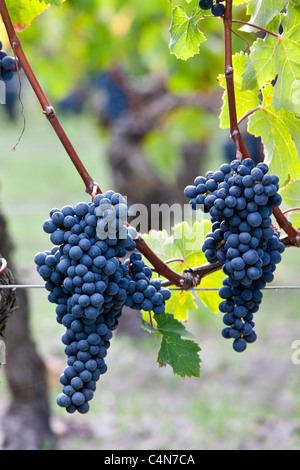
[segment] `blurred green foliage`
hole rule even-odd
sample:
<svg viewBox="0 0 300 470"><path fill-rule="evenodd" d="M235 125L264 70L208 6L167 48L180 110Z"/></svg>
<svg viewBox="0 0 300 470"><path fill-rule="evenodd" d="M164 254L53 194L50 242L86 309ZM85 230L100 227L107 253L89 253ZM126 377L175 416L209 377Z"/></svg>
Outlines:
<svg viewBox="0 0 300 470"><path fill-rule="evenodd" d="M52 7L38 17L29 28L20 33L20 38L31 65L50 100L58 101L78 87L90 87L94 78L104 71L116 65L121 66L130 83L137 87L146 77L158 75L165 77L167 87L172 93L188 94L192 92L221 94L221 88L217 80L218 75L223 73L224 65L223 23L219 18L207 18L202 21L202 28L208 40L201 45L201 56L197 56L187 61L178 60L169 50L169 29L174 5L168 0L153 0L149 2L133 0L68 0L63 3L63 8ZM222 145L217 143L229 135L228 131L219 134L219 118L220 109L216 109L215 116L209 115L203 110L191 107L178 110L164 118L163 125L149 133L143 143L145 156L157 172L170 177L178 171L181 163L180 149L186 142L195 141L215 142L213 152L218 152ZM246 44L242 39L234 35L233 40L234 51L245 50ZM246 6L235 7L235 17L246 20ZM176 5L183 4L189 13L198 3L194 0L188 4L185 0L177 0ZM247 33L246 35L251 44L255 37ZM95 113L91 106L89 112Z"/></svg>
<svg viewBox="0 0 300 470"><path fill-rule="evenodd" d="M36 19L30 27L21 34L21 38L33 66L48 89L55 97L62 96L77 84L117 63L122 65L131 80L138 80L145 75L159 72L167 75L170 88L174 90L205 90L218 85L216 81L218 74L223 72L223 23L217 18L206 18L203 28L209 40L203 44L201 58L197 57L187 62L180 61L170 54L168 45L172 6L168 0L154 0L150 2L141 2L137 0L67 0L61 9L53 7ZM234 35L234 50L245 50L245 43L239 38ZM240 7L236 9L236 18L245 18L245 8ZM187 8L192 8L194 1ZM186 3L181 0L177 4Z"/></svg>

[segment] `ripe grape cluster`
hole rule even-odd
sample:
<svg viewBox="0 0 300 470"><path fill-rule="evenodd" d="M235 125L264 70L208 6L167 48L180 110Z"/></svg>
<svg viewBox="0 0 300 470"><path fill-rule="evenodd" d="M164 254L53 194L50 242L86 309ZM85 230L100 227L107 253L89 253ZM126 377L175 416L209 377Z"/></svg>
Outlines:
<svg viewBox="0 0 300 470"><path fill-rule="evenodd" d="M3 50L3 45L1 41L0 42L0 80L5 81L5 82L9 81L13 78L13 74L17 71L16 60L15 58L10 56L4 51ZM18 60L18 64L19 70L21 67L19 61Z"/></svg>
<svg viewBox="0 0 300 470"><path fill-rule="evenodd" d="M216 16L223 16L225 12L225 5L221 2L225 0L222 0L215 3L213 0L200 0L199 3L200 8L203 10L208 10L210 9L213 15Z"/></svg>
<svg viewBox="0 0 300 470"><path fill-rule="evenodd" d="M135 310L153 311L157 315L164 313L165 309L165 301L169 300L171 296L170 290L161 286L161 281L158 279L151 280L152 274L151 268L147 267L142 259L142 256L138 253L133 253L128 260L126 260L124 264L129 267L129 274L128 278L129 282L128 287L128 294L125 305Z"/></svg>
<svg viewBox="0 0 300 470"><path fill-rule="evenodd" d="M277 176L268 174L269 168L265 163L260 163L255 167L252 159L246 159L241 162L237 160L232 161L230 165L224 163L217 172L209 171L204 178L200 176L195 179L194 184L186 187L185 194L190 199L190 203L193 209L201 208L211 216L212 230L207 235L202 248L208 261L212 264L219 262L223 263L223 270L226 276L218 293L222 300L219 307L224 316L223 320L225 327L222 332L223 337L233 340L233 348L238 352L244 351L249 343L255 342L257 338L254 328L253 316L259 309L263 296L262 291L268 283L273 281L276 266L281 260L281 255L285 248L273 226L271 217L274 207L278 207L281 203L281 197L278 193L279 185L279 180Z"/></svg>
<svg viewBox="0 0 300 470"><path fill-rule="evenodd" d="M71 413L87 413L90 408L89 401L93 398L97 382L107 370L105 359L114 331L117 327L124 305L129 305L136 309L153 310L157 315L165 312L165 299L169 298L169 290L161 288L161 281L150 281L153 271L145 266L141 255L135 251L136 245L134 239L137 235L135 229L126 225L128 218L128 210L126 200L118 193L110 190L104 194L97 195L91 203L81 202L74 206L65 206L61 209L51 209L49 218L43 225L44 231L49 234L53 246L51 250L35 254L35 261L38 273L45 282L45 287L49 291L48 300L56 306L56 320L66 328L62 340L67 358L67 365L60 378L62 391L57 398L57 404ZM134 303L130 302L134 296Z"/></svg>

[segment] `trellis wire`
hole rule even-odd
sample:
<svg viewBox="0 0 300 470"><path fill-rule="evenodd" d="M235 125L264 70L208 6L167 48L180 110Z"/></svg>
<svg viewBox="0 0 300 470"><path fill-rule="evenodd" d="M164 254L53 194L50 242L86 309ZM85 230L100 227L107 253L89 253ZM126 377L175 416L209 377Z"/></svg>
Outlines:
<svg viewBox="0 0 300 470"><path fill-rule="evenodd" d="M300 286L268 286L270 287L266 287L262 290L300 290ZM193 288L191 289L188 290L195 291L219 291L219 288ZM170 290L177 290L181 291L183 289L177 288L167 288Z"/></svg>
<svg viewBox="0 0 300 470"><path fill-rule="evenodd" d="M0 289L45 289L45 285L0 285ZM262 290L300 290L300 286L268 286L270 287L266 287ZM190 289L187 290L191 291L217 291L220 289L218 288L194 288ZM174 291L181 291L184 289L178 288L170 288L168 287L169 290Z"/></svg>

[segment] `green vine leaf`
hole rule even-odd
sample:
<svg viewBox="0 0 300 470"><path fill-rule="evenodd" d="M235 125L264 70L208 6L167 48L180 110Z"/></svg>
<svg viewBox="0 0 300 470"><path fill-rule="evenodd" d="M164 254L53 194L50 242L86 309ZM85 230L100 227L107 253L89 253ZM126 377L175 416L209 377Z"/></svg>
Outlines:
<svg viewBox="0 0 300 470"><path fill-rule="evenodd" d="M46 1L40 0L7 0L6 4L12 21L16 31L22 31L28 27L32 22L38 16L52 5L59 7L62 7L64 0L50 0Z"/></svg>
<svg viewBox="0 0 300 470"><path fill-rule="evenodd" d="M272 103L274 90L273 86L269 85L262 89L263 102L259 110L250 116L248 126L248 131L256 136L261 136L265 150L265 162L270 165L270 172L279 176L281 187L287 185L290 181L300 179L300 163L299 159L300 151L300 130L299 121L295 115L290 113L284 109L276 111Z"/></svg>
<svg viewBox="0 0 300 470"><path fill-rule="evenodd" d="M166 231L152 231L148 234L143 234L143 237L146 242L160 257L163 261L174 260L169 265L176 272L181 273L186 269L193 268L207 263L202 247L206 234L211 231L211 223L208 219L203 221L194 223L192 227L186 222L179 223L174 226L172 235L168 236ZM172 296L166 303L166 311L171 312L175 319L181 321L187 321L189 317L189 312L199 310L199 301L214 314L218 313L220 300L217 291L182 291L178 289L172 291ZM225 274L220 270L202 279L200 288L219 288L222 284Z"/></svg>
<svg viewBox="0 0 300 470"><path fill-rule="evenodd" d="M297 181L293 181L285 187L283 187L280 191L280 193L285 203L287 203L291 208L299 206L300 196L300 182L299 180Z"/></svg>
<svg viewBox="0 0 300 470"><path fill-rule="evenodd" d="M200 44L206 40L205 35L198 29L198 23L203 17L202 11L198 6L193 10L191 18L189 17L183 7L177 5L172 12L172 21L170 29L170 40L169 44L170 52L176 56L177 58L185 61L199 53Z"/></svg>
<svg viewBox="0 0 300 470"><path fill-rule="evenodd" d="M277 77L277 82L275 86L273 105L276 110L285 109L290 113L299 112L299 101L298 97L300 89L300 9L289 6L286 15L280 14L268 25L268 29L274 32L278 33L279 25L282 24L284 33L277 37L267 34L265 39L258 39L254 44L251 51L249 64L247 64L243 78L243 89L253 90L256 85L260 88Z"/></svg>
<svg viewBox="0 0 300 470"><path fill-rule="evenodd" d="M196 303L194 293L191 291L183 291L177 290L179 291L172 291L172 295L170 299L166 303L166 311L171 312L174 318L179 321L188 321L188 313L192 311L198 311L198 307Z"/></svg>
<svg viewBox="0 0 300 470"><path fill-rule="evenodd" d="M206 306L214 315L219 314L219 309L220 299L219 295L218 290L206 290L209 289L215 289L221 287L223 281L226 277L222 270L220 270L207 276L202 279L200 287L205 290L201 291L195 291L195 293L199 298L204 306Z"/></svg>
<svg viewBox="0 0 300 470"><path fill-rule="evenodd" d="M198 344L191 340L191 334L187 332L184 326L169 314L163 315L155 315L155 320L157 324L157 330L162 336L161 346L159 351L157 360L161 367L168 365L172 367L174 374L184 377L200 377L200 366L201 360L199 356L201 349Z"/></svg>
<svg viewBox="0 0 300 470"><path fill-rule="evenodd" d="M56 7L61 7L65 0L48 0L46 3L48 3L49 5L58 6ZM42 3L45 3L43 0L38 0ZM33 0L29 0L31 1Z"/></svg>
<svg viewBox="0 0 300 470"><path fill-rule="evenodd" d="M300 180L296 181L292 181L285 187L281 189L280 193L284 202L291 208L299 208L300 202ZM292 224L299 229L300 227L300 210L296 210L288 213L286 215Z"/></svg>
<svg viewBox="0 0 300 470"><path fill-rule="evenodd" d="M260 27L266 27L273 19L277 15L282 11L287 2L282 0L248 0L247 14L252 15L248 23L254 24ZM241 30L251 32L258 31L248 26L245 26Z"/></svg>
<svg viewBox="0 0 300 470"><path fill-rule="evenodd" d="M163 335L175 334L179 335L182 339L190 339L194 340L195 339L194 335L187 331L184 325L180 321L174 320L173 316L169 313L162 315L155 315L154 318L157 326L156 328L159 333Z"/></svg>

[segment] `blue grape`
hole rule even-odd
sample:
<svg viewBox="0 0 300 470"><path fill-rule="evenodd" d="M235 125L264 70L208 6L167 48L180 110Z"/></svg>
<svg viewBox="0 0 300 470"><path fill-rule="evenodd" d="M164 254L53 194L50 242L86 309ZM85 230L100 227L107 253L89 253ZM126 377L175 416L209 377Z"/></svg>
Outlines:
<svg viewBox="0 0 300 470"><path fill-rule="evenodd" d="M73 404L78 407L84 404L85 402L85 396L80 392L75 392L73 396L72 394L72 399L71 399Z"/></svg>
<svg viewBox="0 0 300 470"><path fill-rule="evenodd" d="M225 6L221 3L216 3L212 6L211 11L214 16L223 16L225 11Z"/></svg>
<svg viewBox="0 0 300 470"><path fill-rule="evenodd" d="M257 212L252 212L248 214L247 219L247 223L251 226L249 227L255 228L260 226L262 222L262 216Z"/></svg>
<svg viewBox="0 0 300 470"><path fill-rule="evenodd" d="M43 225L43 230L50 235L50 241L56 245L51 250L36 254L34 261L39 274L45 282L45 287L49 291L48 300L56 305L56 321L67 329L62 337L67 359L67 366L60 378L63 389L56 403L65 408L68 413L87 413L89 409L88 401L93 398L97 383L101 376L108 371L105 361L113 334L116 328L124 306L130 297L135 295L135 308L153 312L158 315L165 311L165 303L170 297L170 291L161 286L161 281L157 279L151 280L152 270L146 266L140 254L135 252L136 244L132 236L136 236L136 231L126 226L128 214L126 199L119 194L109 190L105 194L96 196L92 203L81 202L74 206L66 205L61 209L55 208L50 211L50 218ZM99 227L110 209L114 217L116 232L109 238ZM120 261L119 256L127 258L125 262ZM154 296L155 303L151 302Z"/></svg>
<svg viewBox="0 0 300 470"><path fill-rule="evenodd" d="M212 1L214 0L200 0L199 3L199 7L204 10L208 10L212 8L214 2Z"/></svg>
<svg viewBox="0 0 300 470"><path fill-rule="evenodd" d="M1 64L2 68L9 71L10 70L14 70L15 68L15 60L14 58L9 56L5 56L2 60Z"/></svg>
<svg viewBox="0 0 300 470"><path fill-rule="evenodd" d="M21 69L21 65L20 62L13 57L9 56L6 52L2 50L3 46L2 42L0 40L0 80L5 81L10 81L13 77L17 70L16 62L17 62L19 71Z"/></svg>
<svg viewBox="0 0 300 470"><path fill-rule="evenodd" d="M246 350L247 344L245 340L241 338L237 338L239 339L235 339L233 343L233 349L237 352L242 352Z"/></svg>
<svg viewBox="0 0 300 470"><path fill-rule="evenodd" d="M221 334L226 338L234 338L233 349L240 352L245 350L248 343L256 342L257 336L253 328L253 314L257 312L263 297L261 290L274 279L274 273L276 266L281 260L285 247L272 225L271 215L274 207L279 207L282 197L278 194L279 180L277 176L268 174L269 168L265 163L260 163L255 167L252 159L246 159L241 162L237 160L232 161L230 165L222 165L217 172L207 172L205 177L197 177L194 182L195 186L200 185L203 192L203 209L205 213L210 213L212 225L212 231L208 233L202 247L208 262L212 263L221 262L223 266L223 271L227 276L219 290L221 301L219 307L224 314L223 321L226 327ZM225 175L223 180L220 171ZM212 182L217 183L217 187Z"/></svg>
<svg viewBox="0 0 300 470"><path fill-rule="evenodd" d="M57 401L58 406L65 408L66 408L72 404L72 399L70 397L63 393L62 393L60 394L59 394L56 401Z"/></svg>

